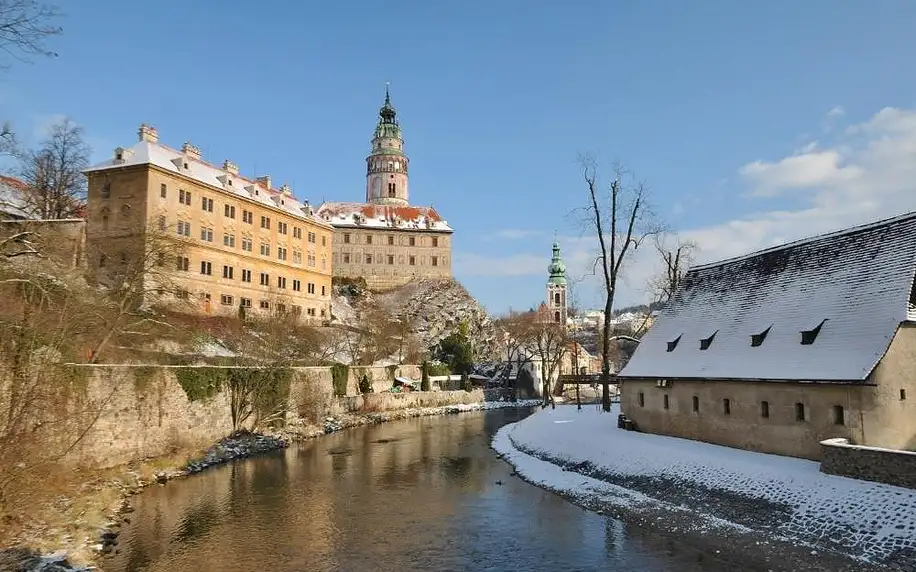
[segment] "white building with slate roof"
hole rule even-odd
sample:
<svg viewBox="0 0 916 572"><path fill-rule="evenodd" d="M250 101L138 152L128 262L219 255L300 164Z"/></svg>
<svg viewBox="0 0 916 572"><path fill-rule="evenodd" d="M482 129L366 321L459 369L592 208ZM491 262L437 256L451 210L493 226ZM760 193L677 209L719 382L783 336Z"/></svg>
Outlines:
<svg viewBox="0 0 916 572"><path fill-rule="evenodd" d="M819 440L842 436L857 444L916 451L916 333L914 308L914 274L916 270L916 212L690 269L669 305L661 313L620 375L623 412L642 430L760 451L819 459Z"/></svg>

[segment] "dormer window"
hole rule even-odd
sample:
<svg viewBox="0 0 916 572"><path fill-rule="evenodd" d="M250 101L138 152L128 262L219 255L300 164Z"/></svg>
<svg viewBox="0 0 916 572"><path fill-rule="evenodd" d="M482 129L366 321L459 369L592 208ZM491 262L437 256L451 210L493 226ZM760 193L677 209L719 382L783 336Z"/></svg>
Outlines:
<svg viewBox="0 0 916 572"><path fill-rule="evenodd" d="M764 330L760 333L751 335L751 347L758 347L762 344L766 337L772 326L769 326Z"/></svg>
<svg viewBox="0 0 916 572"><path fill-rule="evenodd" d="M667 352L672 352L677 347L678 343L682 337L683 333L674 339L670 341L667 342Z"/></svg>
<svg viewBox="0 0 916 572"><path fill-rule="evenodd" d="M700 350L707 350L711 345L717 332L716 330L708 337L700 340Z"/></svg>
<svg viewBox="0 0 916 572"><path fill-rule="evenodd" d="M817 337L827 319L823 319L817 326L812 329L808 330L801 331L801 345L812 345Z"/></svg>

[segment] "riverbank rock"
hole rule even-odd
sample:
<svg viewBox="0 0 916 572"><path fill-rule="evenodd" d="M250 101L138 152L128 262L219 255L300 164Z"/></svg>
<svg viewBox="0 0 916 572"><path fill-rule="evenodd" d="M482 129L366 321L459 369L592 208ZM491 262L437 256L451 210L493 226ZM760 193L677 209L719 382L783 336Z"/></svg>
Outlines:
<svg viewBox="0 0 916 572"><path fill-rule="evenodd" d="M61 552L48 555L42 555L34 551L23 548L11 548L0 552L0 570L15 572L88 572L92 568L82 567L75 567L68 562L67 555Z"/></svg>
<svg viewBox="0 0 916 572"><path fill-rule="evenodd" d="M289 442L285 439L279 437L254 433L247 431L240 431L223 439L208 449L203 458L191 462L182 470L186 474L194 474L214 465L220 464L234 459L245 458L255 454L281 449L287 447Z"/></svg>

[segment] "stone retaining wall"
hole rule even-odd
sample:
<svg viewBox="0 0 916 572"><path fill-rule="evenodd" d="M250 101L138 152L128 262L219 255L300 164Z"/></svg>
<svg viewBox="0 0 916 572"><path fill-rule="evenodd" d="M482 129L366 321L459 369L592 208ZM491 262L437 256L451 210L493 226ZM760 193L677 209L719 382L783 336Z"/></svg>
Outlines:
<svg viewBox="0 0 916 572"><path fill-rule="evenodd" d="M916 489L916 452L877 448L850 444L844 437L821 441L822 455L820 469L822 473L884 483L898 486Z"/></svg>
<svg viewBox="0 0 916 572"><path fill-rule="evenodd" d="M361 412L365 413L409 409L433 407L439 407L462 404L479 403L484 401L484 391L479 389L468 392L464 391L440 391L393 393L385 392L346 397L339 400L339 405L342 412Z"/></svg>
<svg viewBox="0 0 916 572"><path fill-rule="evenodd" d="M192 452L210 445L232 431L229 395L225 389L207 398L190 401L174 373L177 369L198 366L78 365L65 365L80 372L82 388L77 397L85 409L98 417L69 457L70 462L86 466L111 467L144 457L154 457L184 451ZM329 367L296 367L290 385L288 422L295 424L319 419L351 410L350 400L366 400L357 394L357 382L364 374L372 378L375 393L368 396L370 406L378 410L425 406L417 404L436 401L440 405L484 400L482 393L455 392L456 397L403 397L385 392L392 386L391 373L386 367L350 368L347 393L357 397L344 398L342 403L334 396L332 379ZM419 366L403 365L396 368L395 375L419 379Z"/></svg>

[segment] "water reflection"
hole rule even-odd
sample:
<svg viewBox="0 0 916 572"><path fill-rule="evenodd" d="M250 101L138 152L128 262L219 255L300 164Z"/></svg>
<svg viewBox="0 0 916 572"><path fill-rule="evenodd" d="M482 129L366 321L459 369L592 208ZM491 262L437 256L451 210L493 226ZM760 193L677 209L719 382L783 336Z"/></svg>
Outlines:
<svg viewBox="0 0 916 572"><path fill-rule="evenodd" d="M305 443L297 448L227 465L166 486L153 488L135 498L136 510L122 535L119 552L103 564L107 571L146 571L211 570L230 571L269 570L285 571L534 570L568 571L617 570L632 572L715 570L708 562L700 566L696 555L660 538L642 538L620 522L585 511L508 475L512 470L488 449L489 438L500 427L527 414L522 411L502 411L420 419L355 429Z"/></svg>

